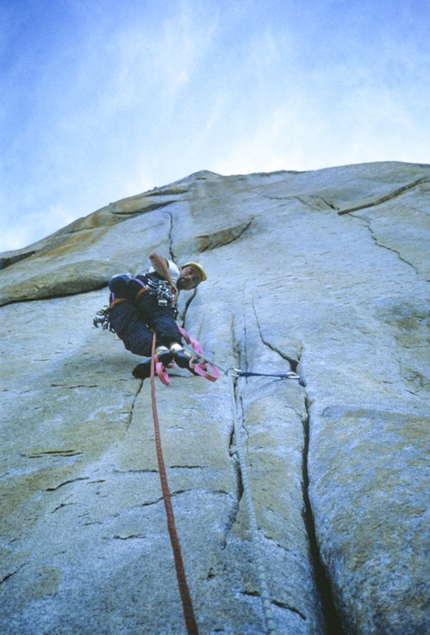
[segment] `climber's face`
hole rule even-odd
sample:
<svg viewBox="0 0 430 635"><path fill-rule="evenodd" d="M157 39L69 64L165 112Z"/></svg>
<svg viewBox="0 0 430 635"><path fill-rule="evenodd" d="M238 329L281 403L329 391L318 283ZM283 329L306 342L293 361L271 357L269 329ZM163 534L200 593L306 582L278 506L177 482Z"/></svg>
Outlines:
<svg viewBox="0 0 430 635"><path fill-rule="evenodd" d="M199 270L191 265L189 265L181 269L182 270L179 277L177 281L177 286L178 290L190 290L196 287L202 280L202 276Z"/></svg>

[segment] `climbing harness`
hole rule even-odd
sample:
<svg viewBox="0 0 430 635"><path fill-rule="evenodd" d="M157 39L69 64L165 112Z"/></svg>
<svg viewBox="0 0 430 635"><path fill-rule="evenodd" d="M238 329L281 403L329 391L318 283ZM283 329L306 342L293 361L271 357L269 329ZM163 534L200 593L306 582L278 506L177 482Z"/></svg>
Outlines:
<svg viewBox="0 0 430 635"><path fill-rule="evenodd" d="M188 635L198 635L198 630L195 618L191 597L188 586L185 572L179 540L176 529L174 516L167 476L162 450L158 416L156 407L155 386L155 355L156 335L154 332L152 347L151 376L150 374L151 390L151 395L156 449L158 465L163 497L166 512L168 529L174 558L177 580L182 603L184 616Z"/></svg>
<svg viewBox="0 0 430 635"><path fill-rule="evenodd" d="M168 306L172 308L174 312L174 319L176 319L177 315L176 303L177 299L175 294L172 289L172 288L166 280L156 280L145 274L144 276L132 278L133 281L139 284L141 288L137 293L135 299L137 300L141 294L145 292L156 297L158 306Z"/></svg>
<svg viewBox="0 0 430 635"><path fill-rule="evenodd" d="M131 273L116 274L110 279L108 284L110 293L109 298L109 305L98 311L93 318L93 324L97 329L100 325L104 329L116 333L109 321L109 313L116 304L126 301L134 302L145 292L149 295L155 296L158 306L169 307L173 310L173 318L176 319L178 312L176 308L177 297L174 289L166 280L154 278L152 273L141 274L133 278ZM129 286L131 282L136 284Z"/></svg>
<svg viewBox="0 0 430 635"><path fill-rule="evenodd" d="M145 292L156 297L159 306L168 306L172 308L173 312L173 318L176 319L178 312L176 308L176 297L172 290L172 288L166 280L154 280L147 275L142 276L143 280L138 277L130 278L128 274L121 274L113 278L122 279L123 287L119 289L124 293L124 278L126 277L142 286L133 299L137 300L141 294ZM128 297L117 297L112 290L109 299L109 306L105 307L96 313L93 319L93 324L97 329L100 325L103 330L108 330L114 333L116 332L111 325L109 319L109 312L116 304L131 299Z"/></svg>

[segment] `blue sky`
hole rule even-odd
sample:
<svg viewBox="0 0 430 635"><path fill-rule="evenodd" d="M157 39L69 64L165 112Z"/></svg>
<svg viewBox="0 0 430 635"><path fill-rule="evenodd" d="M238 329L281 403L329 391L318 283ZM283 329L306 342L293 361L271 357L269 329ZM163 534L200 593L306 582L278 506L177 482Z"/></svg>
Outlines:
<svg viewBox="0 0 430 635"><path fill-rule="evenodd" d="M353 163L392 160L430 164L430 6L427 0L264 0L163 0L0 0L0 126L1 150L0 163L0 251L23 247L115 200L170 183L204 168L224 175L283 169L308 170Z"/></svg>

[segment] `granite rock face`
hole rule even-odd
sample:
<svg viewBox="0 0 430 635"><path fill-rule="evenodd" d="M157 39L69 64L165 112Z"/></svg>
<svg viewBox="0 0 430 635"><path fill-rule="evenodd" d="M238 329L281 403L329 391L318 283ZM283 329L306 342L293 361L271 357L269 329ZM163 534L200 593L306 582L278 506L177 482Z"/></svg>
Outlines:
<svg viewBox="0 0 430 635"><path fill-rule="evenodd" d="M185 634L156 462L149 384L130 375L138 358L127 352L114 334L93 328L92 315L107 303L107 281L115 272L144 270L150 251L157 250L181 264L190 259L201 261L209 277L194 293L181 292L179 320L221 366L266 373L298 372L301 381L262 376L236 379L236 405L244 427L243 439L277 633L312 634L422 634L430 632L430 409L429 303L430 257L430 166L391 162L348 166L303 173L285 172L226 177L203 171L175 183L110 205L23 250L1 254L0 290L2 346L2 382L0 632L5 635L79 634ZM228 381L224 374L215 384L176 369L168 386L156 386L162 439L178 532L200 634L253 635L265 633L236 449Z"/></svg>

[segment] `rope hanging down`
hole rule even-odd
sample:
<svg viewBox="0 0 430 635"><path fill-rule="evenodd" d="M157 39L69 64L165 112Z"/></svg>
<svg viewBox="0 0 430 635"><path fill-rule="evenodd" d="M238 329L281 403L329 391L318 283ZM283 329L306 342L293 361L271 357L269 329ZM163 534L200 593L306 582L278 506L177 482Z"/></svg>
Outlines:
<svg viewBox="0 0 430 635"><path fill-rule="evenodd" d="M239 423L237 412L234 383L234 378L257 376L277 377L283 379L300 379L300 376L293 372L273 374L249 372L244 372L239 369L233 368L226 369L206 357L200 344L189 336L182 327L180 331L187 343L185 347L197 356L189 368L213 382L220 377L218 369L224 372L229 378L234 431L246 506L249 519L249 529L251 537L253 556L267 635L278 635L271 608L270 596L266 576L256 518L248 477L244 451L242 444L242 427ZM163 365L159 363L155 355L156 334L154 333L152 349L151 372L151 388L155 436L160 477L165 505L169 531L174 555L178 584L181 596L188 635L198 635L190 594L186 580L179 542L176 532L167 479L162 453L158 419L155 402L155 370L163 383L167 384L169 380ZM208 372L207 365L210 365L211 372Z"/></svg>
<svg viewBox="0 0 430 635"><path fill-rule="evenodd" d="M247 469L242 442L242 427L239 423L237 412L234 383L234 378L258 376L277 377L283 379L300 379L299 375L292 371L285 373L271 374L263 373L247 372L234 368L224 368L219 364L207 358L198 342L186 338L187 343L184 347L199 355L201 360L211 365L213 369L218 368L226 374L229 379L232 411L236 444L245 499L249 521L249 530L251 535L253 556L260 596L262 605L265 627L267 635L277 635L277 631L271 608L270 597L263 560L260 541L251 490L249 485ZM181 330L184 336L189 334Z"/></svg>
<svg viewBox="0 0 430 635"><path fill-rule="evenodd" d="M154 332L152 347L151 373L150 377L151 387L151 395L156 449L158 465L163 497L166 512L168 529L174 557L177 580L182 603L184 616L188 635L198 635L198 630L196 622L190 593L187 582L178 535L177 535L166 470L162 452L161 439L158 416L156 405L154 372L155 370L155 362L154 358L156 339L156 335Z"/></svg>

